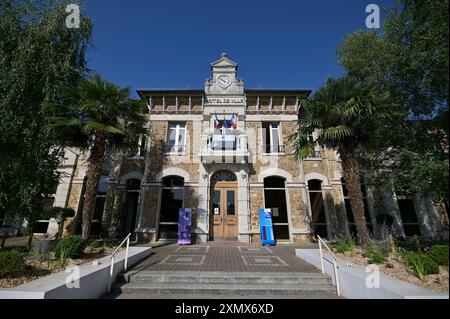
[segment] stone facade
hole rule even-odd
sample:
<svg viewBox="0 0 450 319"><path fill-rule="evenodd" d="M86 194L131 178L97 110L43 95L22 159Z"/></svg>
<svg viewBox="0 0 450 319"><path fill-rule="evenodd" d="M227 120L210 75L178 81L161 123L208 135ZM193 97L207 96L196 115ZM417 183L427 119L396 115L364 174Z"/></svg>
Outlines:
<svg viewBox="0 0 450 319"><path fill-rule="evenodd" d="M297 130L297 122L302 111L300 100L310 94L309 90L246 89L242 80L237 77L237 64L223 54L219 60L211 64L211 77L205 81L205 89L163 90L139 90L138 95L147 103L149 115L148 134L143 151L135 156L125 159L110 157L104 166L104 182L106 191L103 203L102 229L112 236L122 235L126 232L134 232L140 241L154 241L174 238L164 238L176 225L175 216L167 223L167 210L174 210L174 204L192 208L192 230L196 241L203 242L215 239L212 233L213 178L217 172L229 172L235 181L237 224L237 240L249 243L258 243L260 239L258 209L274 203L281 203L278 212L286 215L286 222L280 222L275 230L275 237L283 231L281 242L301 243L311 241L319 224L312 215L322 211L325 237L331 238L351 230L342 183L341 165L337 155L333 150L317 147L312 157L299 161L295 161L289 136ZM71 149L68 163L64 168L71 177L63 180L59 188L58 201L80 212L84 177L86 169L86 156ZM433 238L448 236L448 218L446 231L442 210L436 210L429 200L417 197L413 200L418 215L417 222L423 236ZM406 235L402 222L401 206L392 192L380 195L385 212L393 217L395 230L401 235ZM370 223L375 224L376 205L369 190L367 203ZM225 119L231 127L232 116L235 120L236 127L228 130L216 129L217 119L221 122ZM217 138L224 140L227 136L231 137L231 148L217 149ZM313 182L320 185L317 192L321 196L316 202L312 201L314 189L309 189ZM268 182L273 176L284 182L272 190ZM182 180L182 185L171 186L167 183L174 177ZM138 181L137 189L130 181ZM182 196L172 201L170 196ZM128 225L126 220L131 220L132 224Z"/></svg>

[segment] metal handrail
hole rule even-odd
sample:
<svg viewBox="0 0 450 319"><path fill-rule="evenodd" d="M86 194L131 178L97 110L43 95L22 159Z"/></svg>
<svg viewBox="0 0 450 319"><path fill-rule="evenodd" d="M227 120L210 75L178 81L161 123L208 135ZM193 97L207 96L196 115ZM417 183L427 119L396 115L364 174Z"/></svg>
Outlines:
<svg viewBox="0 0 450 319"><path fill-rule="evenodd" d="M129 233L116 249L114 251L111 255L110 258L110 277L108 287L108 293L110 293L111 289L113 275L115 259L115 255L121 247L126 241L126 247L124 263L124 270L127 270L128 260L128 255L130 239L131 233Z"/></svg>
<svg viewBox="0 0 450 319"><path fill-rule="evenodd" d="M323 260L325 260L333 264L336 287L337 295L340 296L339 277L338 275L337 258L330 248L328 246L319 235L316 235L318 239L319 245L320 256L321 268L322 274L325 274L324 264ZM333 260L332 262L329 260L323 257L322 247L322 243L331 255Z"/></svg>

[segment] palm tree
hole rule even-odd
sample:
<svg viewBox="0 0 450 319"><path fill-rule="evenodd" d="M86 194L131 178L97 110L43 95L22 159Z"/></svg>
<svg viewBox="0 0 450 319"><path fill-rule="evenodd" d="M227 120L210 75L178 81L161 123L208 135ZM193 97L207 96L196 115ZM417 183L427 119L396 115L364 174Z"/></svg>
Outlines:
<svg viewBox="0 0 450 319"><path fill-rule="evenodd" d="M138 136L146 134L144 127L145 119L142 105L138 100L130 100L131 88L121 88L97 75L91 78L82 79L76 87L66 88L63 101L58 104L49 104L45 107L49 114L48 119L50 123L48 127L52 131L57 142L64 146L74 146L89 151L87 172L86 173L87 181L84 204L82 211L82 237L86 239L89 237L99 179L102 174L102 167L107 151L123 151L128 152L136 149Z"/></svg>
<svg viewBox="0 0 450 319"><path fill-rule="evenodd" d="M338 79L329 78L323 86L310 99L302 101L304 114L300 116L298 123L298 131L291 136L295 151L296 159L303 159L313 152L316 143L336 150L342 162L343 174L347 184L351 206L360 242L363 246L368 242L369 238L364 212L364 206L360 183L360 169L358 161L358 153L364 149L370 147L371 139L376 138L384 124L394 113L394 104L389 103L389 93L378 93L374 88L367 87L354 79L345 76ZM313 141L311 135L317 129L319 133L317 140Z"/></svg>

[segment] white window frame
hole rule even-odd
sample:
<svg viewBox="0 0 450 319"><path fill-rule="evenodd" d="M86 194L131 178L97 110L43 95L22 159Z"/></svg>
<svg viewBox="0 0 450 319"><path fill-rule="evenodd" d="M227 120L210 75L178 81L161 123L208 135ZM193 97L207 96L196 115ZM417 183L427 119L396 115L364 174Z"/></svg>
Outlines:
<svg viewBox="0 0 450 319"><path fill-rule="evenodd" d="M316 160L321 159L320 149L320 145L316 142L318 138L319 134L319 130L316 129L311 135L311 137L314 143L314 154L311 154L307 156L304 160Z"/></svg>
<svg viewBox="0 0 450 319"><path fill-rule="evenodd" d="M177 154L177 155L181 154L185 154L186 143L187 133L186 127L186 123L176 123L170 124L170 122L168 127L167 142L169 146L170 138L170 134L171 130L175 127L175 144L173 145L177 150L179 146L182 146L182 150L180 151L172 151L172 150L165 152L168 154ZM181 145L180 145L178 139L179 141L180 131L184 129L184 140L183 140Z"/></svg>
<svg viewBox="0 0 450 319"><path fill-rule="evenodd" d="M139 134L138 137L137 146L137 150L136 154L129 156L128 159L140 159L144 157L145 151L145 140L143 134ZM144 142L144 146L143 144Z"/></svg>
<svg viewBox="0 0 450 319"><path fill-rule="evenodd" d="M282 141L282 137L281 124L279 123L269 123L269 141L267 141L267 134L264 135L265 139L263 142L263 150L262 154L265 155L284 155L285 153L286 152L272 151L274 145L273 142L273 130L277 129L278 133L278 147L279 147L283 145ZM269 144L270 152L266 152L267 146L267 142L271 143ZM265 128L262 129L265 130Z"/></svg>

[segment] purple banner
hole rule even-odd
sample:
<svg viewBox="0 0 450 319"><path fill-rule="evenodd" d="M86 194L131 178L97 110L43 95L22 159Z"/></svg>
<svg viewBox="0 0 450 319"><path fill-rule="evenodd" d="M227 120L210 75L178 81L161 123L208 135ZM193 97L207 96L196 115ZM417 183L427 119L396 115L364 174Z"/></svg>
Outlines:
<svg viewBox="0 0 450 319"><path fill-rule="evenodd" d="M187 244L191 244L191 209L189 208L180 208L179 211L178 233L178 244L186 245Z"/></svg>

